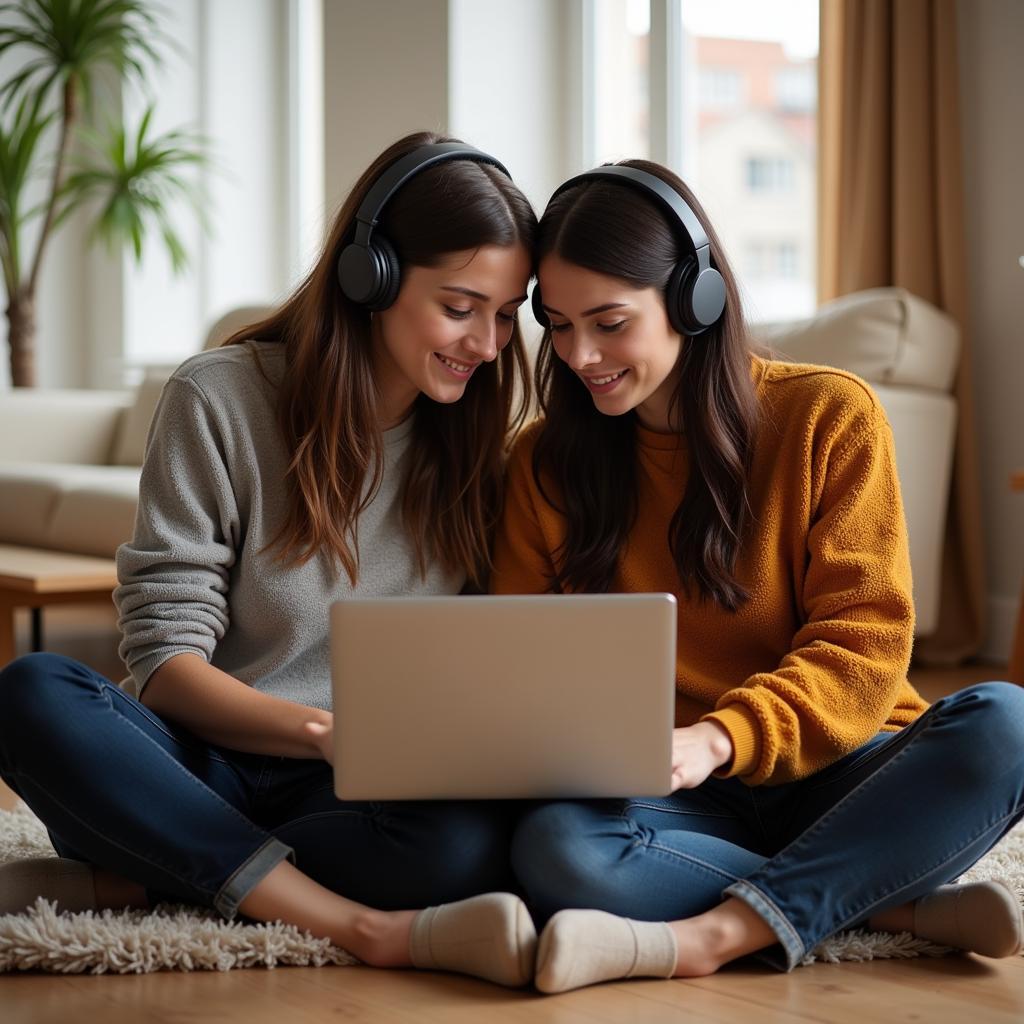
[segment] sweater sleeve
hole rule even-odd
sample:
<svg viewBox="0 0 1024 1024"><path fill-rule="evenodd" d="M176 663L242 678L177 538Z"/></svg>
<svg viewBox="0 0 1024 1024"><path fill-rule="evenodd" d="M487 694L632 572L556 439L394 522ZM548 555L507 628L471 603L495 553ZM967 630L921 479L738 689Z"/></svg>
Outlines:
<svg viewBox="0 0 1024 1024"><path fill-rule="evenodd" d="M812 465L812 515L806 538L806 565L799 594L803 623L793 638L791 648L774 670L756 673L720 697L713 712L706 716L726 728L734 742L734 759L721 774L742 776L748 784L779 784L810 775L857 748L882 729L906 678L914 626L908 545L891 431L880 408L874 400L822 446Z"/></svg>
<svg viewBox="0 0 1024 1024"><path fill-rule="evenodd" d="M506 490L503 516L496 536L489 590L495 594L540 594L549 592L554 573L549 544L537 512L531 460L532 446L532 430L521 435L510 457L506 475Z"/></svg>
<svg viewBox="0 0 1024 1024"><path fill-rule="evenodd" d="M192 379L171 377L161 397L150 432L140 484L140 493L133 539L119 548L116 556L119 584L114 593L122 636L119 651L140 694L152 673L167 660L180 653L195 653L209 661L219 640L223 637L229 623L229 578L241 529L222 438L209 405L199 386Z"/></svg>

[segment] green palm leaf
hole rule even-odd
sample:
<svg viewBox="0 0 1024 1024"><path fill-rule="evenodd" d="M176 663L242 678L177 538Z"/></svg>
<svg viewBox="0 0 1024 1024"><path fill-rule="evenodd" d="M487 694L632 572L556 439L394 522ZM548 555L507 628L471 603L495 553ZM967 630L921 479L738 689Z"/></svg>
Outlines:
<svg viewBox="0 0 1024 1024"><path fill-rule="evenodd" d="M170 211L176 203L184 201L205 221L205 199L199 184L181 173L189 168L209 166L203 137L179 128L154 137L150 131L153 109L150 105L132 133L123 126L112 126L104 136L82 132L91 158L80 163L69 176L61 191L62 207L55 224L59 223L88 200L101 206L92 230L112 249L125 242L130 246L137 261L141 259L144 240L151 229L155 229L163 240L175 271L179 272L187 266L186 252L170 219Z"/></svg>
<svg viewBox="0 0 1024 1024"><path fill-rule="evenodd" d="M159 55L154 43L172 43L160 29L152 8L141 0L16 0L0 4L0 56L16 46L31 51L32 57L23 69L0 88L0 101L7 106L28 89L46 94L54 83L71 84L89 100L96 74L104 66L121 78L135 77L142 81L147 63L159 63Z"/></svg>
<svg viewBox="0 0 1024 1024"><path fill-rule="evenodd" d="M100 208L93 230L110 245L127 244L140 260L147 233L155 232L164 242L176 272L185 266L185 250L173 226L171 211L182 200L191 204L203 218L203 195L187 171L207 162L202 139L181 130L153 137L150 108L132 133L119 126L101 136L84 132L92 154L68 174L66 165L74 135L79 133L80 103L92 104L95 84L136 80L144 86L147 67L160 62L156 44L181 50L160 28L152 0L0 0L0 60L14 50L13 73L0 83L0 267L7 293L12 380L16 385L33 383L31 311L45 254L54 230L88 199ZM38 217L41 222L31 254L22 251L25 223ZM45 200L26 210L26 190L45 180Z"/></svg>
<svg viewBox="0 0 1024 1024"><path fill-rule="evenodd" d="M10 125L0 124L0 257L6 286L10 295L21 276L20 235L24 223L38 211L39 207L26 211L22 209L27 186L31 179L36 152L41 137L56 115L42 113L42 96L25 95L19 104Z"/></svg>

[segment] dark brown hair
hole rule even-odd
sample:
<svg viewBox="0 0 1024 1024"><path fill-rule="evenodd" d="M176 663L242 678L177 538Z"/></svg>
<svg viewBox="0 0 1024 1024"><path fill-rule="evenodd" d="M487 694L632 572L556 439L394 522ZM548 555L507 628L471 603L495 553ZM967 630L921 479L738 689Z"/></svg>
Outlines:
<svg viewBox="0 0 1024 1024"><path fill-rule="evenodd" d="M736 283L719 240L691 191L671 171L649 161L633 160L622 162L661 177L682 195L707 230L713 264L725 278L726 309L715 326L695 338L684 338L670 416L682 426L692 469L669 528L668 547L675 562L683 591L736 610L749 596L735 575L736 558L749 516L747 482L757 417L749 344ZM550 328L542 339L536 370L536 387L545 416L534 452L533 473L543 494L567 519L567 532L553 589L604 592L612 587L619 556L637 517L636 411L618 417L601 414L574 372L554 353ZM677 262L692 256L679 241L679 228L669 223L662 208L636 188L594 178L555 196L544 213L538 229L537 262L552 254L570 263L644 287L653 286L663 291ZM558 503L544 480L557 481Z"/></svg>
<svg viewBox="0 0 1024 1024"><path fill-rule="evenodd" d="M336 271L339 253L353 237L355 212L383 169L421 145L458 140L422 131L403 138L383 152L361 176L336 217L319 260L292 296L268 318L233 334L224 344L236 344L251 340L281 342L285 347L285 369L279 392L278 420L290 457L287 476L288 512L276 543L282 561L301 563L323 550L335 556L354 584L358 577L357 519L379 489L383 472L383 444L372 361L370 313L342 295ZM501 505L504 458L509 438L522 423L530 396L526 356L517 324L508 343L494 362L481 365L474 373L461 400L448 406L418 395L401 501L406 527L412 539L421 574L435 561L454 574L463 570L471 584L482 586L488 568L490 539ZM496 167L467 160L450 160L416 173L387 203L379 224L404 266L435 266L448 254L488 245L533 247L537 217L519 189Z"/></svg>

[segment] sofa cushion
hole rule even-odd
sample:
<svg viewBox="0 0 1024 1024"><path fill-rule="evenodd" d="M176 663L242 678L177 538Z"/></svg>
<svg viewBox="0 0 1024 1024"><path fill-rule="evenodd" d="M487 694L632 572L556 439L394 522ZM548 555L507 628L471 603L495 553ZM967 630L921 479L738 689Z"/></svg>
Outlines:
<svg viewBox="0 0 1024 1024"><path fill-rule="evenodd" d="M132 537L140 472L139 468L50 464L8 464L0 464L0 487L5 498L0 504L0 542L47 548L111 558L118 545Z"/></svg>
<svg viewBox="0 0 1024 1024"><path fill-rule="evenodd" d="M25 388L0 393L0 463L28 463L51 462L100 465L108 461L113 441L126 408L132 400L131 392Z"/></svg>
<svg viewBox="0 0 1024 1024"><path fill-rule="evenodd" d="M898 386L902 385L949 392L956 372L960 346L959 326L949 315L904 289L887 287L851 293L823 305L811 319L788 324L766 325L759 333L759 339L778 357L798 362L832 366L855 373L869 382Z"/></svg>
<svg viewBox="0 0 1024 1024"><path fill-rule="evenodd" d="M111 453L110 461L112 465L138 467L142 465L148 433L159 399L170 372L166 369L149 369L136 389L134 401L121 418L120 424Z"/></svg>
<svg viewBox="0 0 1024 1024"><path fill-rule="evenodd" d="M125 469L127 473L94 483L83 481L67 490L57 503L50 526L47 546L53 549L111 558L119 545L130 540L133 536L138 494L140 469L128 467L107 467L111 469Z"/></svg>
<svg viewBox="0 0 1024 1024"><path fill-rule="evenodd" d="M72 473L80 467L55 464L21 464L5 462L0 464L0 490L4 497L0 504L0 542L44 547L46 540L47 527L62 492L61 472Z"/></svg>
<svg viewBox="0 0 1024 1024"><path fill-rule="evenodd" d="M149 430L161 393L174 367L150 367L146 372L135 393L134 401L122 418L112 447L109 461L112 465L127 466L140 466L144 460L145 448ZM232 334L243 327L266 319L273 311L273 306L253 305L229 310L210 327L205 340L204 349L215 349Z"/></svg>

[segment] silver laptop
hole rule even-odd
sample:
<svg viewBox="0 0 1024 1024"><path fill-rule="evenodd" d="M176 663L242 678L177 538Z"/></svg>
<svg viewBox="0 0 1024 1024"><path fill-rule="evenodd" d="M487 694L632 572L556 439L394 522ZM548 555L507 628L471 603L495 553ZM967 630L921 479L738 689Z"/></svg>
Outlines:
<svg viewBox="0 0 1024 1024"><path fill-rule="evenodd" d="M354 599L338 602L330 609L335 752L335 791L339 798L351 800L593 797L665 795L670 789L676 662L677 601L669 594Z"/></svg>

